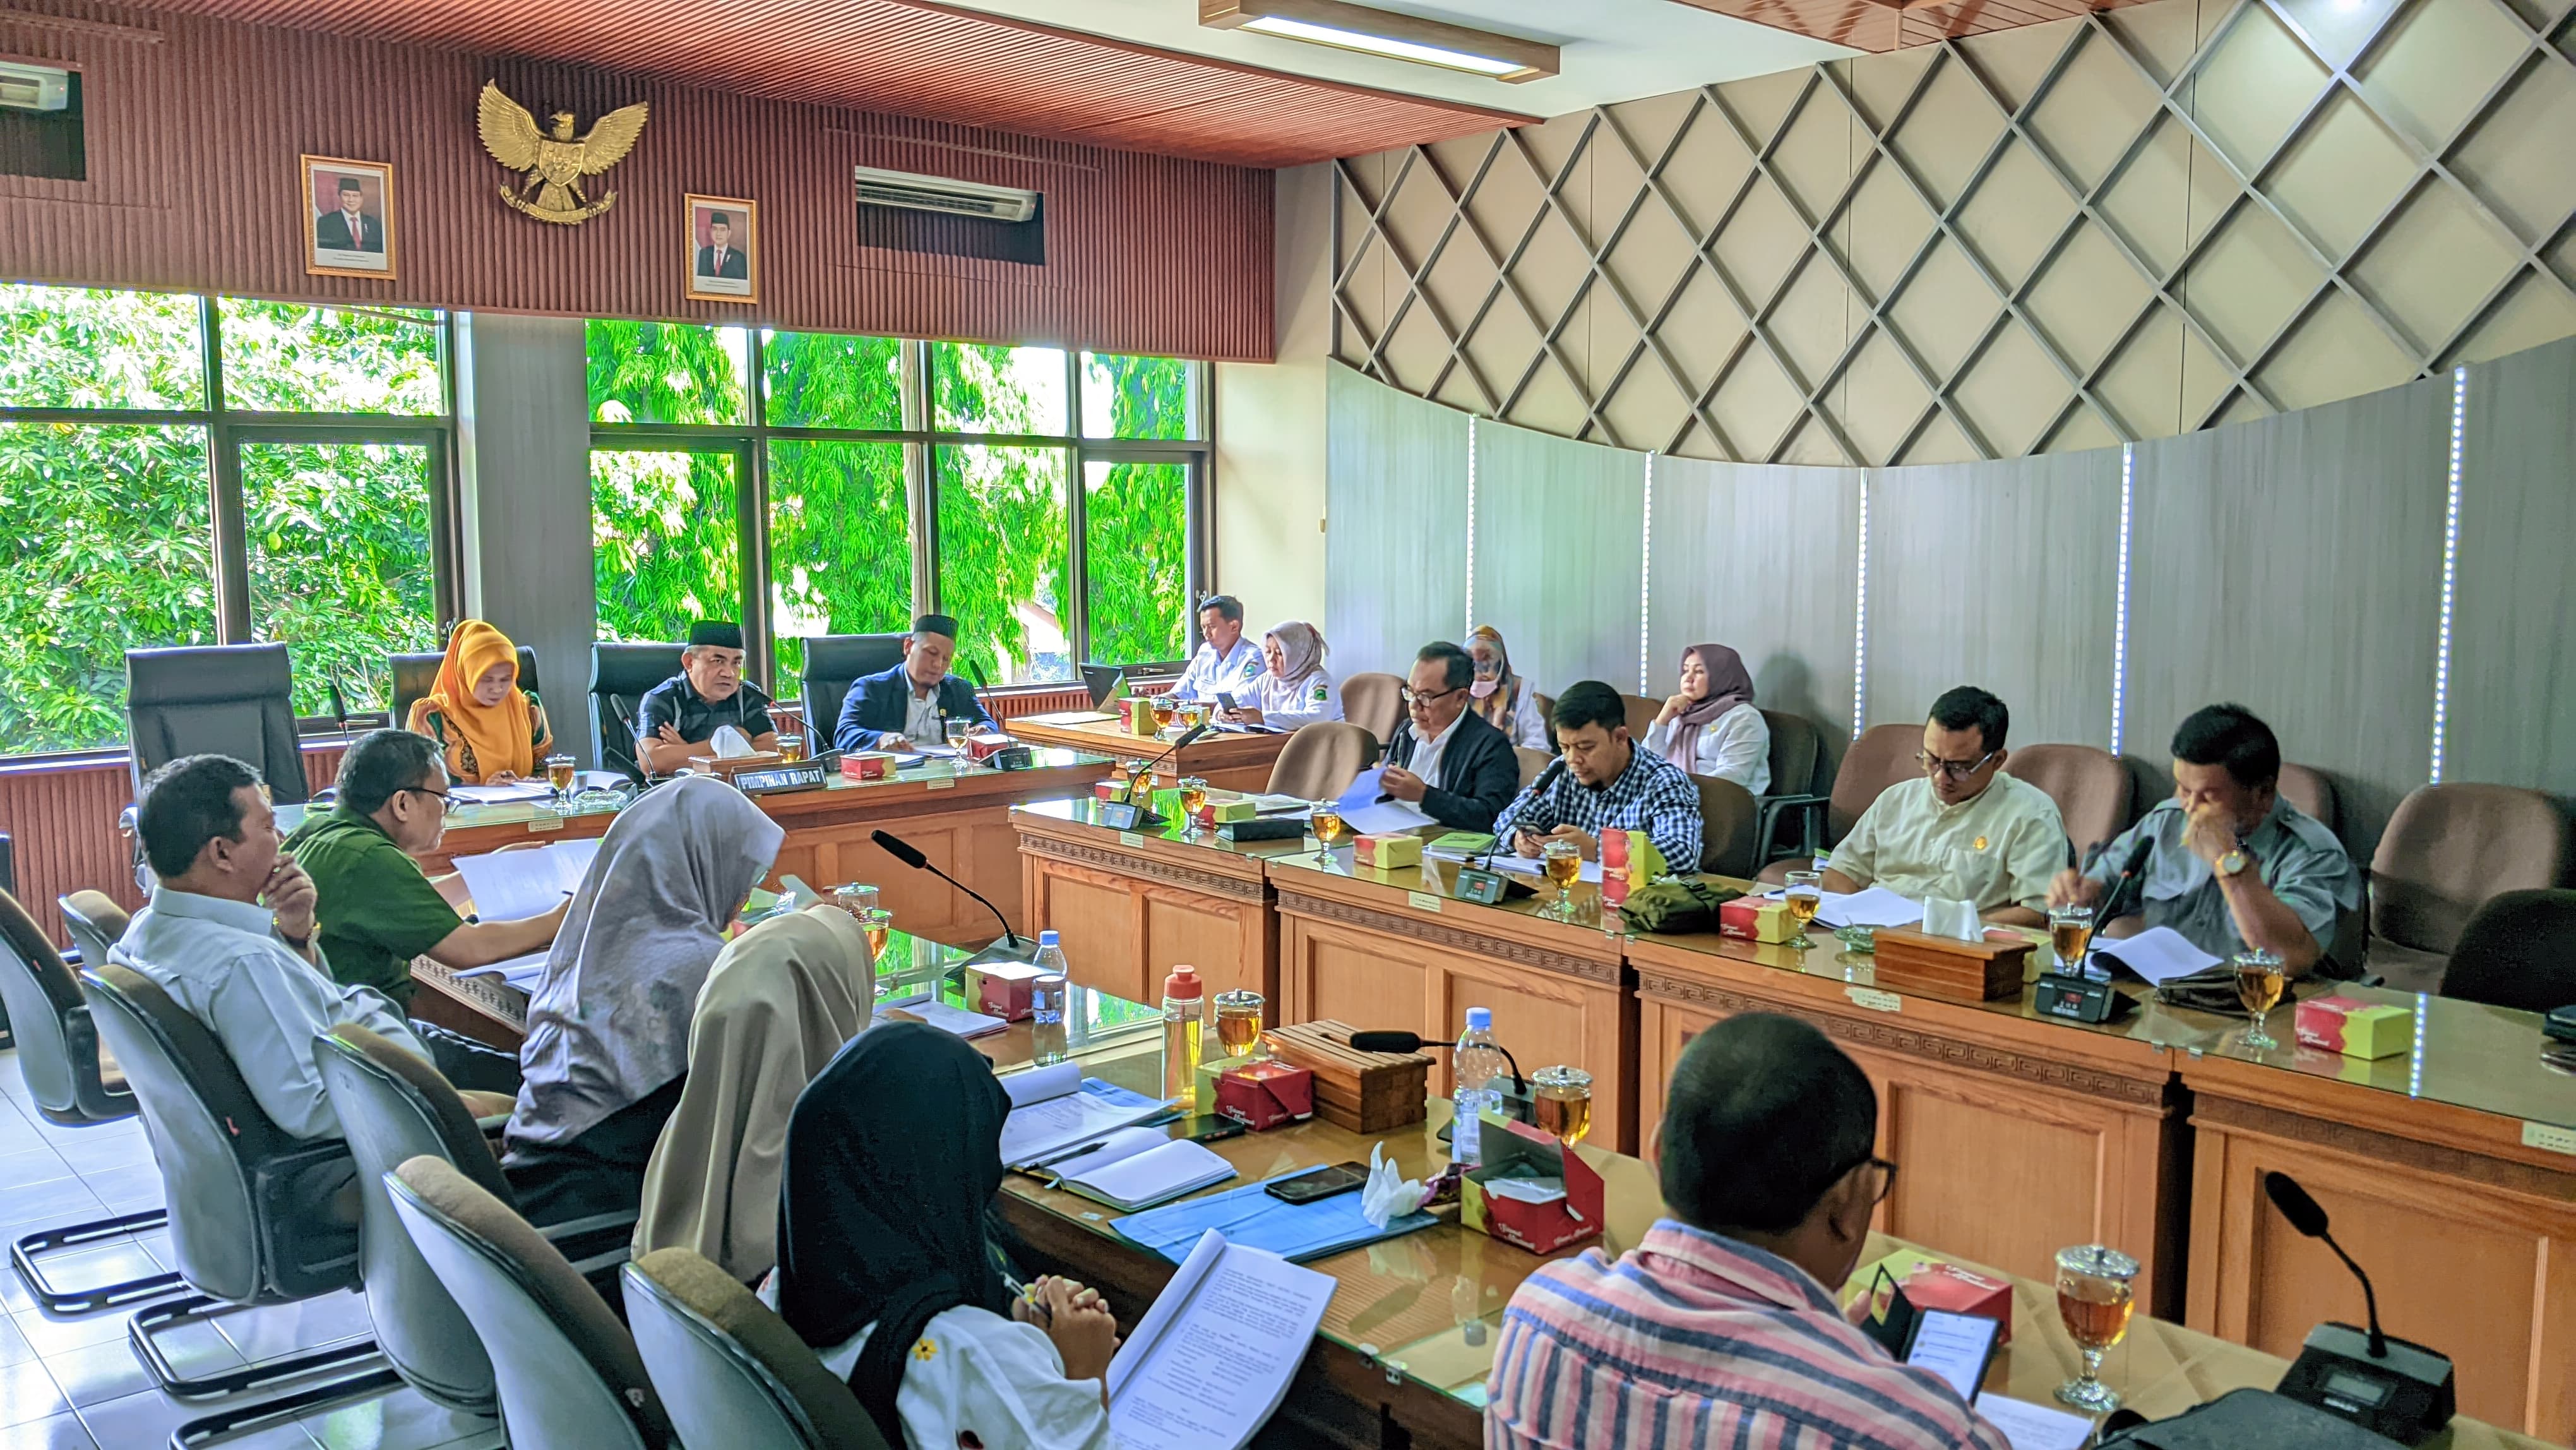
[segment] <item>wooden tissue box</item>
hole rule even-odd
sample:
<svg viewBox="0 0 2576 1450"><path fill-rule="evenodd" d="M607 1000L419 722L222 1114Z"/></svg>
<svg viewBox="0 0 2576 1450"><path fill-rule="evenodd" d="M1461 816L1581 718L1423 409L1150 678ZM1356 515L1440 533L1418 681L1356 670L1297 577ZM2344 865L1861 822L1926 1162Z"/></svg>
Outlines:
<svg viewBox="0 0 2576 1450"><path fill-rule="evenodd" d="M1326 1020L1269 1029L1267 1034L1275 1058L1290 1065L1307 1068L1314 1074L1314 1107L1317 1115L1354 1133L1380 1133L1425 1119L1428 1074L1434 1059L1421 1052L1394 1054L1358 1052L1348 1045L1353 1028L1341 1022Z"/></svg>
<svg viewBox="0 0 2576 1450"><path fill-rule="evenodd" d="M1883 989L1962 1001L1993 1000L2018 996L2024 990L2024 963L2035 944L2018 933L1993 933L1976 942L1932 935L1909 927L1882 927L1875 932L1875 985Z"/></svg>

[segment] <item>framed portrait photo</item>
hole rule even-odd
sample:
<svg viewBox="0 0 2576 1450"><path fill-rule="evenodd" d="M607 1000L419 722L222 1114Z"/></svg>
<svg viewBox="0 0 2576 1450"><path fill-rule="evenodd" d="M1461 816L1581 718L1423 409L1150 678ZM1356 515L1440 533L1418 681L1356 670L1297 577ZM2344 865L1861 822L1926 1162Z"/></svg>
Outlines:
<svg viewBox="0 0 2576 1450"><path fill-rule="evenodd" d="M308 274L390 279L396 277L397 225L393 199L392 169L390 164L305 155L301 157L302 205L307 246L306 270Z"/></svg>
<svg viewBox="0 0 2576 1450"><path fill-rule="evenodd" d="M759 273L757 221L757 204L748 200L688 194L685 198L689 242L686 295L689 299L756 304Z"/></svg>

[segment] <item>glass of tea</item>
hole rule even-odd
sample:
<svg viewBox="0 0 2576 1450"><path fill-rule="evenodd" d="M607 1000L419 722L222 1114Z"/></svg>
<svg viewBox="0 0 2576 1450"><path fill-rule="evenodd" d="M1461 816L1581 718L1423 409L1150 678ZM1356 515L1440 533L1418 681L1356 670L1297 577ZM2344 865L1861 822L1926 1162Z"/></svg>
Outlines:
<svg viewBox="0 0 2576 1450"><path fill-rule="evenodd" d="M1217 994L1214 1000L1215 1025L1223 1057L1262 1056L1268 1055L1263 1043L1262 1031L1265 1000L1261 993L1248 990L1233 990Z"/></svg>
<svg viewBox="0 0 2576 1450"><path fill-rule="evenodd" d="M798 763L805 759L806 751L806 739L801 729L780 732L777 743L778 752L783 763Z"/></svg>
<svg viewBox="0 0 2576 1450"><path fill-rule="evenodd" d="M1544 1067L1531 1076L1535 1126L1555 1136L1562 1145L1570 1148L1588 1135L1592 1108L1592 1075L1579 1068L1561 1065Z"/></svg>
<svg viewBox="0 0 2576 1450"><path fill-rule="evenodd" d="M2254 1021L2242 1040L2244 1046L2259 1050L2270 1050L2281 1045L2267 1031L2268 1016L2284 995L2286 980L2284 959L2267 949L2252 948L2234 955L2232 965L2239 1000Z"/></svg>
<svg viewBox="0 0 2576 1450"><path fill-rule="evenodd" d="M2095 924L2095 910L2091 905L2069 904L2049 909L2048 915L2052 943L2061 975L2085 976L2085 964Z"/></svg>
<svg viewBox="0 0 2576 1450"><path fill-rule="evenodd" d="M575 759L572 755L559 753L547 756L544 762L548 784L555 794L555 803L558 809L568 808L577 779L577 768Z"/></svg>
<svg viewBox="0 0 2576 1450"><path fill-rule="evenodd" d="M975 721L950 718L942 721L944 742L950 749L963 753L967 739L976 730Z"/></svg>
<svg viewBox="0 0 2576 1450"><path fill-rule="evenodd" d="M859 910L855 914L868 941L872 960L883 956L893 917L891 912L880 908L869 907Z"/></svg>
<svg viewBox="0 0 2576 1450"><path fill-rule="evenodd" d="M1329 850L1345 834L1345 826L1337 801L1318 800L1312 803L1310 815L1310 830L1319 843L1317 863L1322 866L1329 863Z"/></svg>
<svg viewBox="0 0 2576 1450"><path fill-rule="evenodd" d="M1582 864L1579 850L1571 841L1549 840L1541 846L1541 860L1545 874L1558 890L1553 913L1558 920L1571 921L1573 917L1572 885L1580 878Z"/></svg>
<svg viewBox="0 0 2576 1450"><path fill-rule="evenodd" d="M1167 692L1152 697L1151 708L1158 730L1170 728L1177 716L1180 703Z"/></svg>
<svg viewBox="0 0 2576 1450"><path fill-rule="evenodd" d="M1806 928L1813 920L1821 906L1822 889L1820 871L1788 871L1785 880L1784 902L1798 929L1798 934L1784 945L1802 951L1812 948L1815 944L1806 934Z"/></svg>
<svg viewBox="0 0 2576 1450"><path fill-rule="evenodd" d="M2098 1379L2103 1353L2123 1340L2133 1312L2133 1282L2140 1268L2137 1259L2104 1245L2085 1245L2061 1249L2055 1258L2057 1304L2065 1327L2084 1357L2080 1376L2055 1390L2058 1400L2097 1415L2119 1407L2121 1398Z"/></svg>
<svg viewBox="0 0 2576 1450"><path fill-rule="evenodd" d="M832 887L830 903L859 920L863 912L877 909L880 904L880 888L872 884L852 883Z"/></svg>
<svg viewBox="0 0 2576 1450"><path fill-rule="evenodd" d="M1179 782L1182 810L1186 818L1194 825L1208 803L1208 782L1202 777L1184 777Z"/></svg>

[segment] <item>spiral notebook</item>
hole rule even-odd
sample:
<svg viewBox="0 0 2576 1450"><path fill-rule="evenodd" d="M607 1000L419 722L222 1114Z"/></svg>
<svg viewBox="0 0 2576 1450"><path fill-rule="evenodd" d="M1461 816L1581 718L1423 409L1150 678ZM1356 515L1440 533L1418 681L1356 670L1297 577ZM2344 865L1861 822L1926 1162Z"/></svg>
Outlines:
<svg viewBox="0 0 2576 1450"><path fill-rule="evenodd" d="M1185 1139L1168 1139L1157 1146L1106 1161L1077 1165L1059 1181L1064 1189L1130 1213L1169 1201L1237 1175L1231 1163L1201 1144Z"/></svg>

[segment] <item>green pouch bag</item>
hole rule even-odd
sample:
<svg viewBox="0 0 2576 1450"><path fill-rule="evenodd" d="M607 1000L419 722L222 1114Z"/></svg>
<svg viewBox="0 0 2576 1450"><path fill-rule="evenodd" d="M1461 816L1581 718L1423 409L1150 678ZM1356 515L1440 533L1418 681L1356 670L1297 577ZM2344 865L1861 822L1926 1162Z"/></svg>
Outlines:
<svg viewBox="0 0 2576 1450"><path fill-rule="evenodd" d="M1718 931L1720 906L1744 894L1737 889L1699 880L1669 878L1632 890L1622 911L1624 922L1633 930L1662 934L1686 934Z"/></svg>

